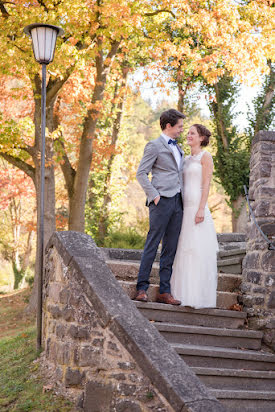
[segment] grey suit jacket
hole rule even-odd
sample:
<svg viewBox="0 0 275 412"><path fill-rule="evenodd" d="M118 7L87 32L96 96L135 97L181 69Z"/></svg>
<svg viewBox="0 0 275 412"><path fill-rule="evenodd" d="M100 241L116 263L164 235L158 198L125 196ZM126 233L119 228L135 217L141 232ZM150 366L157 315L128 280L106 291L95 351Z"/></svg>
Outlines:
<svg viewBox="0 0 275 412"><path fill-rule="evenodd" d="M184 152L178 147L182 155L179 169L174 154L170 144L169 146L164 137L161 136L155 140L151 141L145 146L144 153L136 174L137 179L144 191L147 197L147 201L146 204L148 205L158 196L173 197L180 189L183 194L183 184L182 171L184 160ZM151 171L152 177L151 181L149 180L148 175Z"/></svg>

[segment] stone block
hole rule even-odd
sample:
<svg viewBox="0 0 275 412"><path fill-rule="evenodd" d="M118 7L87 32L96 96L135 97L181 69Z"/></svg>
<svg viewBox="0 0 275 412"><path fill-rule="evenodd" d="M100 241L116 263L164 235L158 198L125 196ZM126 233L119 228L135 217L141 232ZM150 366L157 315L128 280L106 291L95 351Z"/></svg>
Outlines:
<svg viewBox="0 0 275 412"><path fill-rule="evenodd" d="M268 302L268 308L275 309L275 291L271 292Z"/></svg>
<svg viewBox="0 0 275 412"><path fill-rule="evenodd" d="M71 337L75 339L88 339L90 335L89 330L87 327L78 326L74 325L71 325L68 332Z"/></svg>
<svg viewBox="0 0 275 412"><path fill-rule="evenodd" d="M45 349L46 356L49 357L50 346L51 342L51 338L47 338L46 340Z"/></svg>
<svg viewBox="0 0 275 412"><path fill-rule="evenodd" d="M249 295L244 295L242 298L242 302L245 306L250 307L253 305L253 296Z"/></svg>
<svg viewBox="0 0 275 412"><path fill-rule="evenodd" d="M115 352L119 352L119 348L117 346L115 342L113 342L109 341L107 347L108 345L108 349Z"/></svg>
<svg viewBox="0 0 275 412"><path fill-rule="evenodd" d="M266 289L263 287L256 287L254 288L253 289L253 293L264 294L266 293Z"/></svg>
<svg viewBox="0 0 275 412"><path fill-rule="evenodd" d="M267 272L275 272L275 251L269 250L271 251L268 251L262 255L261 264L262 262L262 268Z"/></svg>
<svg viewBox="0 0 275 412"><path fill-rule="evenodd" d="M275 223L264 223L266 224L261 224L260 226L262 230L265 234L266 236L271 237L275 235ZM263 241L264 243L264 240Z"/></svg>
<svg viewBox="0 0 275 412"><path fill-rule="evenodd" d="M119 369L124 370L132 370L136 369L136 367L135 363L131 362L118 362L118 365Z"/></svg>
<svg viewBox="0 0 275 412"><path fill-rule="evenodd" d="M61 339L63 339L66 335L67 329L64 324L59 323L56 327L56 336Z"/></svg>
<svg viewBox="0 0 275 412"><path fill-rule="evenodd" d="M81 371L77 369L71 369L69 366L66 370L65 377L65 386L68 387L73 386L77 386L81 384L84 376L83 373L79 372Z"/></svg>
<svg viewBox="0 0 275 412"><path fill-rule="evenodd" d="M55 249L54 254L54 277L56 281L61 282L64 280L63 271L62 262L59 256L58 255L57 251Z"/></svg>
<svg viewBox="0 0 275 412"><path fill-rule="evenodd" d="M268 198L273 199L275 198L275 187L265 186L263 187L259 187L257 190L257 196L261 197L259 198L264 198L264 199Z"/></svg>
<svg viewBox="0 0 275 412"><path fill-rule="evenodd" d="M243 261L243 266L244 268L255 269L259 268L260 258L260 254L257 252L251 252L249 251Z"/></svg>
<svg viewBox="0 0 275 412"><path fill-rule="evenodd" d="M254 213L256 217L265 217L269 215L270 201L268 200L260 200L257 204Z"/></svg>
<svg viewBox="0 0 275 412"><path fill-rule="evenodd" d="M50 334L54 334L56 330L56 320L50 319L48 319L47 326L48 324L48 328L47 333Z"/></svg>
<svg viewBox="0 0 275 412"><path fill-rule="evenodd" d="M89 381L86 385L84 393L84 412L105 412L111 410L111 405L114 393L114 389L112 385L94 381Z"/></svg>
<svg viewBox="0 0 275 412"><path fill-rule="evenodd" d="M50 361L55 362L56 362L57 358L57 345L55 341L51 340L48 346L48 351L49 355L48 356Z"/></svg>
<svg viewBox="0 0 275 412"><path fill-rule="evenodd" d="M241 292L244 293L249 292L251 289L251 284L246 283L242 283L241 287L240 288Z"/></svg>
<svg viewBox="0 0 275 412"><path fill-rule="evenodd" d="M266 275L265 281L265 285L269 287L270 287L271 285L272 287L275 282L275 275L268 275L267 277Z"/></svg>
<svg viewBox="0 0 275 412"><path fill-rule="evenodd" d="M62 313L62 317L65 321L69 322L70 321L74 321L75 317L75 312L73 308L71 306L67 305L63 308Z"/></svg>
<svg viewBox="0 0 275 412"><path fill-rule="evenodd" d="M62 315L62 313L58 305L47 305L47 311L52 315L54 319L57 319L61 317Z"/></svg>
<svg viewBox="0 0 275 412"><path fill-rule="evenodd" d="M264 332L263 341L274 350L275 350L275 329L266 329Z"/></svg>
<svg viewBox="0 0 275 412"><path fill-rule="evenodd" d="M136 392L137 386L135 385L124 383L119 383L118 387L118 391L120 395L127 396L134 396Z"/></svg>
<svg viewBox="0 0 275 412"><path fill-rule="evenodd" d="M70 364L71 354L71 348L70 344L66 343L59 342L57 345L56 354L56 358L58 363L62 365L66 365Z"/></svg>
<svg viewBox="0 0 275 412"><path fill-rule="evenodd" d="M261 164L260 162L259 169L260 177L270 177L271 171L271 164L267 162L262 162Z"/></svg>
<svg viewBox="0 0 275 412"><path fill-rule="evenodd" d="M91 345L87 346L89 345L80 348L79 353L78 365L84 367L88 366L93 367L100 367L101 362L100 351L98 348L94 349Z"/></svg>
<svg viewBox="0 0 275 412"><path fill-rule="evenodd" d="M120 401L116 406L116 411L119 412L142 412L142 410L138 403L132 401L126 400L122 401Z"/></svg>
<svg viewBox="0 0 275 412"><path fill-rule="evenodd" d="M67 304L69 300L69 298L71 294L70 288L68 287L63 288L60 292L59 295L59 297L60 303L65 304Z"/></svg>
<svg viewBox="0 0 275 412"><path fill-rule="evenodd" d="M265 299L263 297L255 296L254 296L253 300L253 304L258 305L262 305L264 303Z"/></svg>
<svg viewBox="0 0 275 412"><path fill-rule="evenodd" d="M260 284L262 279L262 273L254 271L247 271L246 274L246 278L247 282L250 282L254 284Z"/></svg>
<svg viewBox="0 0 275 412"><path fill-rule="evenodd" d="M118 374L113 374L112 377L113 378L118 381L125 381L126 379L126 375L123 373L116 373Z"/></svg>
<svg viewBox="0 0 275 412"><path fill-rule="evenodd" d="M53 282L49 284L48 296L51 301L55 303L59 303L59 297L60 291L62 287L61 283Z"/></svg>
<svg viewBox="0 0 275 412"><path fill-rule="evenodd" d="M104 342L105 339L103 338L97 338L92 341L92 345L100 348L103 348Z"/></svg>

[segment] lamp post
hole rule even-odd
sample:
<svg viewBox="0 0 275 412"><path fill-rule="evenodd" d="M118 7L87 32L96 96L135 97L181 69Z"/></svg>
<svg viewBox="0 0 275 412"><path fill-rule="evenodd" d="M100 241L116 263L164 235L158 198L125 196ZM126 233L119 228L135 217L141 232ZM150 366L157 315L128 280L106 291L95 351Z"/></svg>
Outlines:
<svg viewBox="0 0 275 412"><path fill-rule="evenodd" d="M41 153L40 176L40 211L39 232L39 236L37 244L38 248L38 290L37 313L37 349L41 350L42 320L42 292L44 263L44 212L45 160L45 138L46 116L46 65L53 61L57 37L63 35L63 29L53 25L36 23L29 25L24 28L24 33L28 35L32 40L32 44L35 60L42 65L42 77L41 100Z"/></svg>

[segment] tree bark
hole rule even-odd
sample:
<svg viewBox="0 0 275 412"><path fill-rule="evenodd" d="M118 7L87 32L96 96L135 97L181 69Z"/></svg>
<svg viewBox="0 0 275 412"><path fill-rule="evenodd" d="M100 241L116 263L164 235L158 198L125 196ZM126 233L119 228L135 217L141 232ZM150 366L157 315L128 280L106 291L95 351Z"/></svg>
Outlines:
<svg viewBox="0 0 275 412"><path fill-rule="evenodd" d="M239 196L236 200L232 202L233 209L232 212L232 230L233 232L242 233L246 233L248 220L246 201L244 196Z"/></svg>
<svg viewBox="0 0 275 412"><path fill-rule="evenodd" d="M225 149L229 148L228 147L228 141L226 136L225 127L221 110L220 95L220 93L219 88L217 83L214 83L214 88L216 96L216 103L213 103L212 106L214 114L216 121L218 132L220 134L224 148Z"/></svg>

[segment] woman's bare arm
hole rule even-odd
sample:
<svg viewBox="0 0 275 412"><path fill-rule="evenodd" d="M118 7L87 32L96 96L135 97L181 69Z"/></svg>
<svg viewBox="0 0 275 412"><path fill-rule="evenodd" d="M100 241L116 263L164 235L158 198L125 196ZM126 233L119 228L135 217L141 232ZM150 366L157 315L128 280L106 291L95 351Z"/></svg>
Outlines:
<svg viewBox="0 0 275 412"><path fill-rule="evenodd" d="M208 198L213 171L213 160L211 154L207 152L205 152L201 159L202 169L202 189L201 198L198 210L195 217L195 223L201 223L204 219L204 209Z"/></svg>

